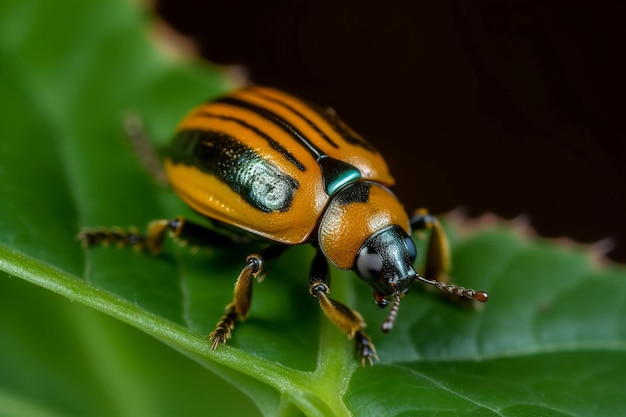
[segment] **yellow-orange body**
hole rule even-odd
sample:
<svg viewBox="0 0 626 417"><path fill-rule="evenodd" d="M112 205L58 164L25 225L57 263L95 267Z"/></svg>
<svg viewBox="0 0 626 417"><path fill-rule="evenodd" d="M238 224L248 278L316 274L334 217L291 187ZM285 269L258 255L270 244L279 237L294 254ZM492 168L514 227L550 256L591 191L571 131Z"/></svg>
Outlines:
<svg viewBox="0 0 626 417"><path fill-rule="evenodd" d="M180 123L165 167L171 185L186 203L201 214L276 242L292 245L317 241L326 255L337 267L348 269L352 267L356 255L365 240L375 232L389 225L397 224L410 234L409 220L403 207L386 187L395 183L381 154L337 117L332 109L318 108L283 92L265 87L249 87L212 102L205 103L192 110ZM368 191L364 201L348 201L340 195L357 183Z"/></svg>
<svg viewBox="0 0 626 417"><path fill-rule="evenodd" d="M328 260L340 269L353 269L357 276L371 286L378 309L393 303L381 328L385 332L392 330L402 297L417 279L449 293L483 302L488 298L486 293L423 278L413 268L417 253L410 229L432 229L425 269L445 281L449 267L449 254L446 237L440 224L424 210L419 210L409 219L403 207L388 188L394 181L382 156L368 143L338 118L333 110L319 108L280 91L262 87L249 87L195 108L180 123L165 162L165 169L170 184L183 201L202 215L268 240L273 244L247 257L245 266L236 281L233 299L209 336L213 349L230 339L235 322L246 317L251 306L253 277L263 277L265 261L276 258L290 245L310 243L317 248L309 274L309 293L318 300L323 313L354 341L362 363L372 363L377 356L361 315L330 296ZM181 217L151 221L145 236L132 229L86 229L79 236L85 246L113 243L160 253L166 232L170 231L175 238L209 245L232 244L238 241L237 236L227 236Z"/></svg>

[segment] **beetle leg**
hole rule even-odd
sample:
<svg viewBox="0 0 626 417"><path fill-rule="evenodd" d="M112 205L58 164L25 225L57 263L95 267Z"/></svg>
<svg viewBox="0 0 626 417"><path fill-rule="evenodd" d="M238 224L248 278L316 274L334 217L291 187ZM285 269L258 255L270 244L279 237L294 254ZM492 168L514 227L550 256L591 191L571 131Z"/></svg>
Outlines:
<svg viewBox="0 0 626 417"><path fill-rule="evenodd" d="M143 166L153 179L157 183L161 185L168 185L167 177L161 160L150 140L145 130L142 119L137 114L129 113L124 119L124 129L129 140L138 158Z"/></svg>
<svg viewBox="0 0 626 417"><path fill-rule="evenodd" d="M429 229L431 232L426 256L425 271L425 276L437 281L448 282L448 274L451 268L451 258L450 254L449 243L443 228L437 218L429 214L426 209L417 209L410 221L412 229L417 230Z"/></svg>
<svg viewBox="0 0 626 417"><path fill-rule="evenodd" d="M355 339L357 353L361 359L364 366L366 360L372 365L373 359L377 359L376 350L370 338L363 330L366 325L361 315L356 311L351 309L345 305L329 297L330 289L328 280L329 272L328 264L322 251L318 250L311 267L309 293L318 300L321 308L324 313L333 324L346 333L350 339Z"/></svg>
<svg viewBox="0 0 626 417"><path fill-rule="evenodd" d="M170 231L174 238L184 243L194 246L221 246L238 242L243 239L237 235L226 236L205 227L189 221L180 216L171 220L163 219L150 222L147 228L147 232L144 236L134 227L127 229L115 227L107 229L103 228L83 229L77 236L84 247L100 245L108 245L112 244L122 247L130 247L136 250L149 250L153 255L157 255L162 251L163 243L166 233Z"/></svg>
<svg viewBox="0 0 626 417"><path fill-rule="evenodd" d="M231 338L233 328L237 319L246 319L251 304L252 292L252 279L262 272L263 258L257 254L247 256L246 265L240 274L235 284L234 294L232 302L226 306L226 312L220 319L217 324L215 329L209 335L209 340L212 341L212 348L214 351L219 344L224 343Z"/></svg>
<svg viewBox="0 0 626 417"><path fill-rule="evenodd" d="M451 268L451 258L448 240L442 226L436 218L428 213L426 209L417 209L410 220L411 226L415 230L426 229L431 229L430 238L426 256L425 272L426 278L418 275L418 279L423 282L432 285L445 292L453 296L463 304L469 299L485 303L488 299L488 294L483 291L477 291L453 285L449 283L449 272Z"/></svg>
<svg viewBox="0 0 626 417"><path fill-rule="evenodd" d="M146 247L146 238L134 226L127 229L116 227L112 227L110 228L85 228L75 237L81 241L82 247L115 245L119 247L130 247L135 250L139 251Z"/></svg>
<svg viewBox="0 0 626 417"><path fill-rule="evenodd" d="M286 246L277 246L271 246L257 254L251 254L246 259L246 264L239 276L236 282L233 297L233 301L226 306L226 312L220 319L216 325L215 329L209 334L208 338L212 343L212 349L215 350L218 345L226 342L231 338L234 327L237 320L244 320L247 316L251 305L252 293L252 279L255 277L260 280L262 279L263 268L264 262L277 257L286 249Z"/></svg>

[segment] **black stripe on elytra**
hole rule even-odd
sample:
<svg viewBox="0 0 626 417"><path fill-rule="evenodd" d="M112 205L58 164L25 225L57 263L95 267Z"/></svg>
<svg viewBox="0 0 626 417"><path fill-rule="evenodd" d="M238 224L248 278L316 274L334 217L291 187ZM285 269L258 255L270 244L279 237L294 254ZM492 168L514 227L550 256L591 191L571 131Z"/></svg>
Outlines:
<svg viewBox="0 0 626 417"><path fill-rule="evenodd" d="M238 99L230 97L226 97L215 101L220 103L224 103L251 111L273 123L289 134L298 142L317 160L326 155L308 140L293 126L287 121L278 115L260 106Z"/></svg>
<svg viewBox="0 0 626 417"><path fill-rule="evenodd" d="M271 102L279 105L288 110L304 121L308 125L318 133L322 139L326 141L330 145L335 148L340 147L330 138L312 121L303 114L288 104L281 100L262 93L256 92L257 95Z"/></svg>
<svg viewBox="0 0 626 417"><path fill-rule="evenodd" d="M219 120L231 121L252 131L259 136L266 140L269 145L284 156L284 157L301 171L306 171L306 167L289 151L269 135L256 127L240 119L233 117L214 114L209 112L202 111L198 113L202 117L221 119Z"/></svg>
<svg viewBox="0 0 626 417"><path fill-rule="evenodd" d="M369 143L357 135L353 135L347 125L340 119L332 108L324 108L308 102L309 107L314 111L328 123L329 123L333 130L337 132L346 142L352 145L361 147L373 153L377 153L376 149Z"/></svg>

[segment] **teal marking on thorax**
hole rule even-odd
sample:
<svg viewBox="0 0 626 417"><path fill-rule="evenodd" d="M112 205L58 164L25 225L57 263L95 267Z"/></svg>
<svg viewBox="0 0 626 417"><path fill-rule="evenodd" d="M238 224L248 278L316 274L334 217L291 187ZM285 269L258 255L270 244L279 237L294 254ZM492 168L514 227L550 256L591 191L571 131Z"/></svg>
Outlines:
<svg viewBox="0 0 626 417"><path fill-rule="evenodd" d="M360 181L362 177L360 171L352 165L342 161L326 156L318 160L318 162L321 168L325 191L329 196L333 196L337 191L349 184Z"/></svg>

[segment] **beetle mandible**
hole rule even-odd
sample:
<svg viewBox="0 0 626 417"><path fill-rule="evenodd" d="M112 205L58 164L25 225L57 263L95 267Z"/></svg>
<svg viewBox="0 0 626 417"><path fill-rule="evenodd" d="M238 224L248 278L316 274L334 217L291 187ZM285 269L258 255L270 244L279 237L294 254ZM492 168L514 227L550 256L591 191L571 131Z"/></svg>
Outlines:
<svg viewBox="0 0 626 417"><path fill-rule="evenodd" d="M371 364L377 356L374 345L365 331L365 322L358 312L329 297L329 262L339 269L352 270L373 289L374 299L379 309L393 303L381 327L384 332L392 331L401 298L417 279L452 294L484 302L488 299L487 293L448 284L446 279L450 261L447 239L437 219L420 208L410 218L389 188L394 182L383 157L366 141L343 122L332 109L319 107L272 88L255 86L242 89L194 108L179 124L164 164L168 182L183 201L196 211L212 220L240 231L236 236L229 236L182 218L152 221L145 236L135 230L109 229L85 229L78 235L85 246L113 243L160 253L165 234L169 231L177 239L201 242L210 246L237 242L237 235L252 235L270 243L269 247L247 257L245 266L236 281L233 299L209 336L213 349L230 339L236 321L246 319L251 303L253 278L264 272L264 262L277 257L289 246L310 243L317 249L309 275L309 293L317 299L324 314L340 329L355 340L358 357ZM412 230L429 228L431 232L425 270L432 279L424 278L414 270L416 249L411 237Z"/></svg>

